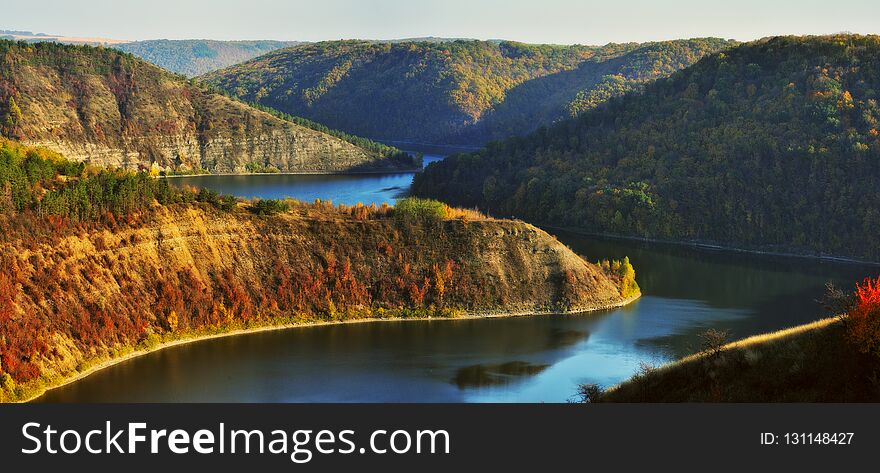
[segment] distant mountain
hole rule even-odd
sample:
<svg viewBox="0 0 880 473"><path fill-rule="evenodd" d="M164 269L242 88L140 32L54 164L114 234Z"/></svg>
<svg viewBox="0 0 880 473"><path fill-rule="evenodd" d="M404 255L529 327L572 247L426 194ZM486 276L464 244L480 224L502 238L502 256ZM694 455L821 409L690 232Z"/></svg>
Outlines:
<svg viewBox="0 0 880 473"><path fill-rule="evenodd" d="M132 54L173 72L191 77L200 75L248 60L274 50L299 44L299 42L262 40L258 41L225 41L203 40L168 40L162 39L131 42L115 45L118 49Z"/></svg>
<svg viewBox="0 0 880 473"><path fill-rule="evenodd" d="M6 40L32 42L57 42L66 44L91 45L112 45L125 43L128 41L107 38L91 37L79 37L49 34L43 33L34 33L30 31L16 30L0 30L0 40Z"/></svg>
<svg viewBox="0 0 880 473"><path fill-rule="evenodd" d="M412 159L393 148L330 130L309 122L267 113L209 90L126 53L110 48L65 45L51 42L30 44L0 40L0 135L32 145L44 146L64 154L67 158L101 165L137 169L158 167L170 172L245 172L251 170L280 171L342 171L368 169L410 169L416 166Z"/></svg>
<svg viewBox="0 0 880 473"><path fill-rule="evenodd" d="M644 83L670 74L709 53L732 46L733 42L717 39L700 39L641 44L610 44L602 47L582 46L531 45L506 41L481 41L474 40L434 41L377 42L373 41L338 41L317 43L282 49L231 67L205 75L203 80L242 98L314 120L345 131L378 139L440 143L473 144L520 134L604 103L607 99L638 88Z"/></svg>
<svg viewBox="0 0 880 473"><path fill-rule="evenodd" d="M524 137L494 143L477 153L454 156L428 167L414 182L413 193L468 207L477 206L496 215L513 215L538 223L579 228L592 232L674 240L706 242L755 249L855 257L880 261L880 203L877 198L880 175L880 36L839 35L822 37L780 37L749 43L712 55L670 77L647 85L644 92L614 99L605 106Z"/></svg>

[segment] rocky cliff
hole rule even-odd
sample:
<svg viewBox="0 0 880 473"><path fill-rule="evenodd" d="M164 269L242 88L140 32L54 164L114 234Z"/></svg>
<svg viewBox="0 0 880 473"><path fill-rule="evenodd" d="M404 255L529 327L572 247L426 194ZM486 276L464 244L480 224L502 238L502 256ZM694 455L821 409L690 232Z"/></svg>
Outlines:
<svg viewBox="0 0 880 473"><path fill-rule="evenodd" d="M547 233L523 222L482 218L467 214L441 220L408 219L389 208L341 208L291 203L291 210L272 216L260 216L244 210L245 203L227 212L199 203L158 206L104 223L72 223L63 219L0 215L4 232L0 239L0 320L0 372L7 400L26 398L100 363L169 341L242 328L369 318L396 318L579 311L622 305L632 294L622 295L620 277L583 260Z"/></svg>
<svg viewBox="0 0 880 473"><path fill-rule="evenodd" d="M268 169L284 172L321 172L412 168L415 164L386 147L372 143L366 146L287 121L203 88L128 54L109 49L47 43L29 44L0 41L0 133L22 142L54 149L72 160L87 161L98 165L142 169L158 166L162 170L176 172L197 171L219 173L243 172L254 169Z"/></svg>

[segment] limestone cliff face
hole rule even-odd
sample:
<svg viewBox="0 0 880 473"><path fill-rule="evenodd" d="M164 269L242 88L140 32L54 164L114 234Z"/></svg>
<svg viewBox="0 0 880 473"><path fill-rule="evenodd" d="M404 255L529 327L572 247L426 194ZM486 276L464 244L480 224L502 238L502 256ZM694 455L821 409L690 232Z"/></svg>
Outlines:
<svg viewBox="0 0 880 473"><path fill-rule="evenodd" d="M211 173L247 173L247 166L254 164L273 167L282 172L337 172L355 170L400 170L406 167L381 158L354 145L325 134L292 124L281 128L262 130L253 134L243 132L224 134L203 140L195 133L155 136L124 137L121 143L114 145L100 142L52 138L25 139L22 143L52 149L75 161L83 161L104 167L120 167L132 169L147 169L155 162L163 170L172 171L201 170Z"/></svg>
<svg viewBox="0 0 880 473"><path fill-rule="evenodd" d="M282 172L330 172L334 171L398 169L412 167L412 163L387 158L382 152L367 149L325 133L292 123L205 89L124 53L98 48L38 44L26 46L8 42L0 42L0 122L0 132L28 144L44 146L64 154L67 158L101 165L141 169L156 165L168 171L200 170L216 173L245 172L246 166L273 167Z"/></svg>
<svg viewBox="0 0 880 473"><path fill-rule="evenodd" d="M420 317L465 313L474 315L576 311L609 307L624 303L620 282L598 267L583 260L547 233L523 222L490 219L475 221L449 220L426 223L406 223L382 213L362 218L331 207L299 204L290 212L264 218L239 209L228 214L206 205L161 206L125 219L84 227L55 220L37 220L0 235L0 300L8 304L0 330L2 368L19 383L64 378L93 362L113 358L158 336L167 341L194 334L241 327L376 317Z"/></svg>

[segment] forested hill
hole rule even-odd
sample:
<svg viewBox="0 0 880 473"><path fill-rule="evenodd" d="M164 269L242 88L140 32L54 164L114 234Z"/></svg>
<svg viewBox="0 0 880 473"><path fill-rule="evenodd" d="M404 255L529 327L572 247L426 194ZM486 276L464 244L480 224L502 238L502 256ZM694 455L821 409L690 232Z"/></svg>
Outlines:
<svg viewBox="0 0 880 473"><path fill-rule="evenodd" d="M655 81L643 94L630 94L604 107L524 137L496 143L477 153L452 157L427 169L414 183L415 194L438 197L456 205L477 206L496 215L515 215L537 223L577 227L594 232L667 239L709 241L733 246L849 256L880 261L880 200L876 199L880 183L880 109L877 96L880 89L880 37L840 35L823 37L779 37L750 43L710 56L666 80Z"/></svg>
<svg viewBox="0 0 880 473"><path fill-rule="evenodd" d="M171 172L206 172L225 173L252 170L301 172L394 169L411 169L418 166L408 156L389 147L333 131L303 120L297 120L260 110L222 95L128 54L110 48L56 44L0 41L0 135L29 144L44 146L62 153L70 159L101 165L137 169L156 167Z"/></svg>
<svg viewBox="0 0 880 473"><path fill-rule="evenodd" d="M132 54L170 71L191 77L200 75L251 59L274 50L299 44L298 42L261 40L257 41L176 40L145 40L118 44L113 47Z"/></svg>
<svg viewBox="0 0 880 473"><path fill-rule="evenodd" d="M575 312L615 307L639 297L634 268L626 260L590 264L547 233L523 222L491 219L472 211L453 209L435 201L404 199L393 206L335 206L327 202L304 203L272 200L242 201L206 189L180 188L145 174L96 168L68 161L56 153L0 139L0 402L24 400L87 372L93 366L167 343L239 330L364 319L444 317L463 315Z"/></svg>
<svg viewBox="0 0 880 473"><path fill-rule="evenodd" d="M603 47L534 45L503 41L406 41L400 42L338 41L309 44L278 50L235 66L205 75L202 79L237 96L352 133L378 139L439 143L473 144L529 132L540 126L581 112L695 62L704 55L734 45L729 41L711 38L640 44L610 44Z"/></svg>

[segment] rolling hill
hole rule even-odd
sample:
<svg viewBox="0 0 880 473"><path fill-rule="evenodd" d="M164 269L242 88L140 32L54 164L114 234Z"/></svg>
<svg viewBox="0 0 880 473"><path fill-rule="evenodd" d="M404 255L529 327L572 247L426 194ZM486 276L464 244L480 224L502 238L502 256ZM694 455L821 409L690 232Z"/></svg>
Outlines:
<svg viewBox="0 0 880 473"><path fill-rule="evenodd" d="M115 45L117 49L134 55L170 71L189 77L193 77L230 66L256 57L274 50L299 44L299 42L262 40L254 41L179 40L171 40L161 39L129 42Z"/></svg>
<svg viewBox="0 0 880 473"><path fill-rule="evenodd" d="M640 44L610 44L602 47L580 46L531 45L507 41L417 41L407 42L339 41L316 43L278 50L243 63L205 75L202 80L244 99L323 123L334 128L375 139L450 144L474 144L529 132L540 126L598 106L613 97L685 67L706 54L734 45L729 41L711 38Z"/></svg>
<svg viewBox="0 0 880 473"><path fill-rule="evenodd" d="M875 197L880 184L880 36L837 35L821 37L776 37L745 44L707 57L671 77L649 84L643 94L629 94L598 109L524 137L491 144L477 153L455 156L431 166L414 181L414 194L440 198L456 205L477 206L496 215L514 215L536 223L580 228L593 232L669 240L702 242L746 248L880 260L880 205Z"/></svg>

